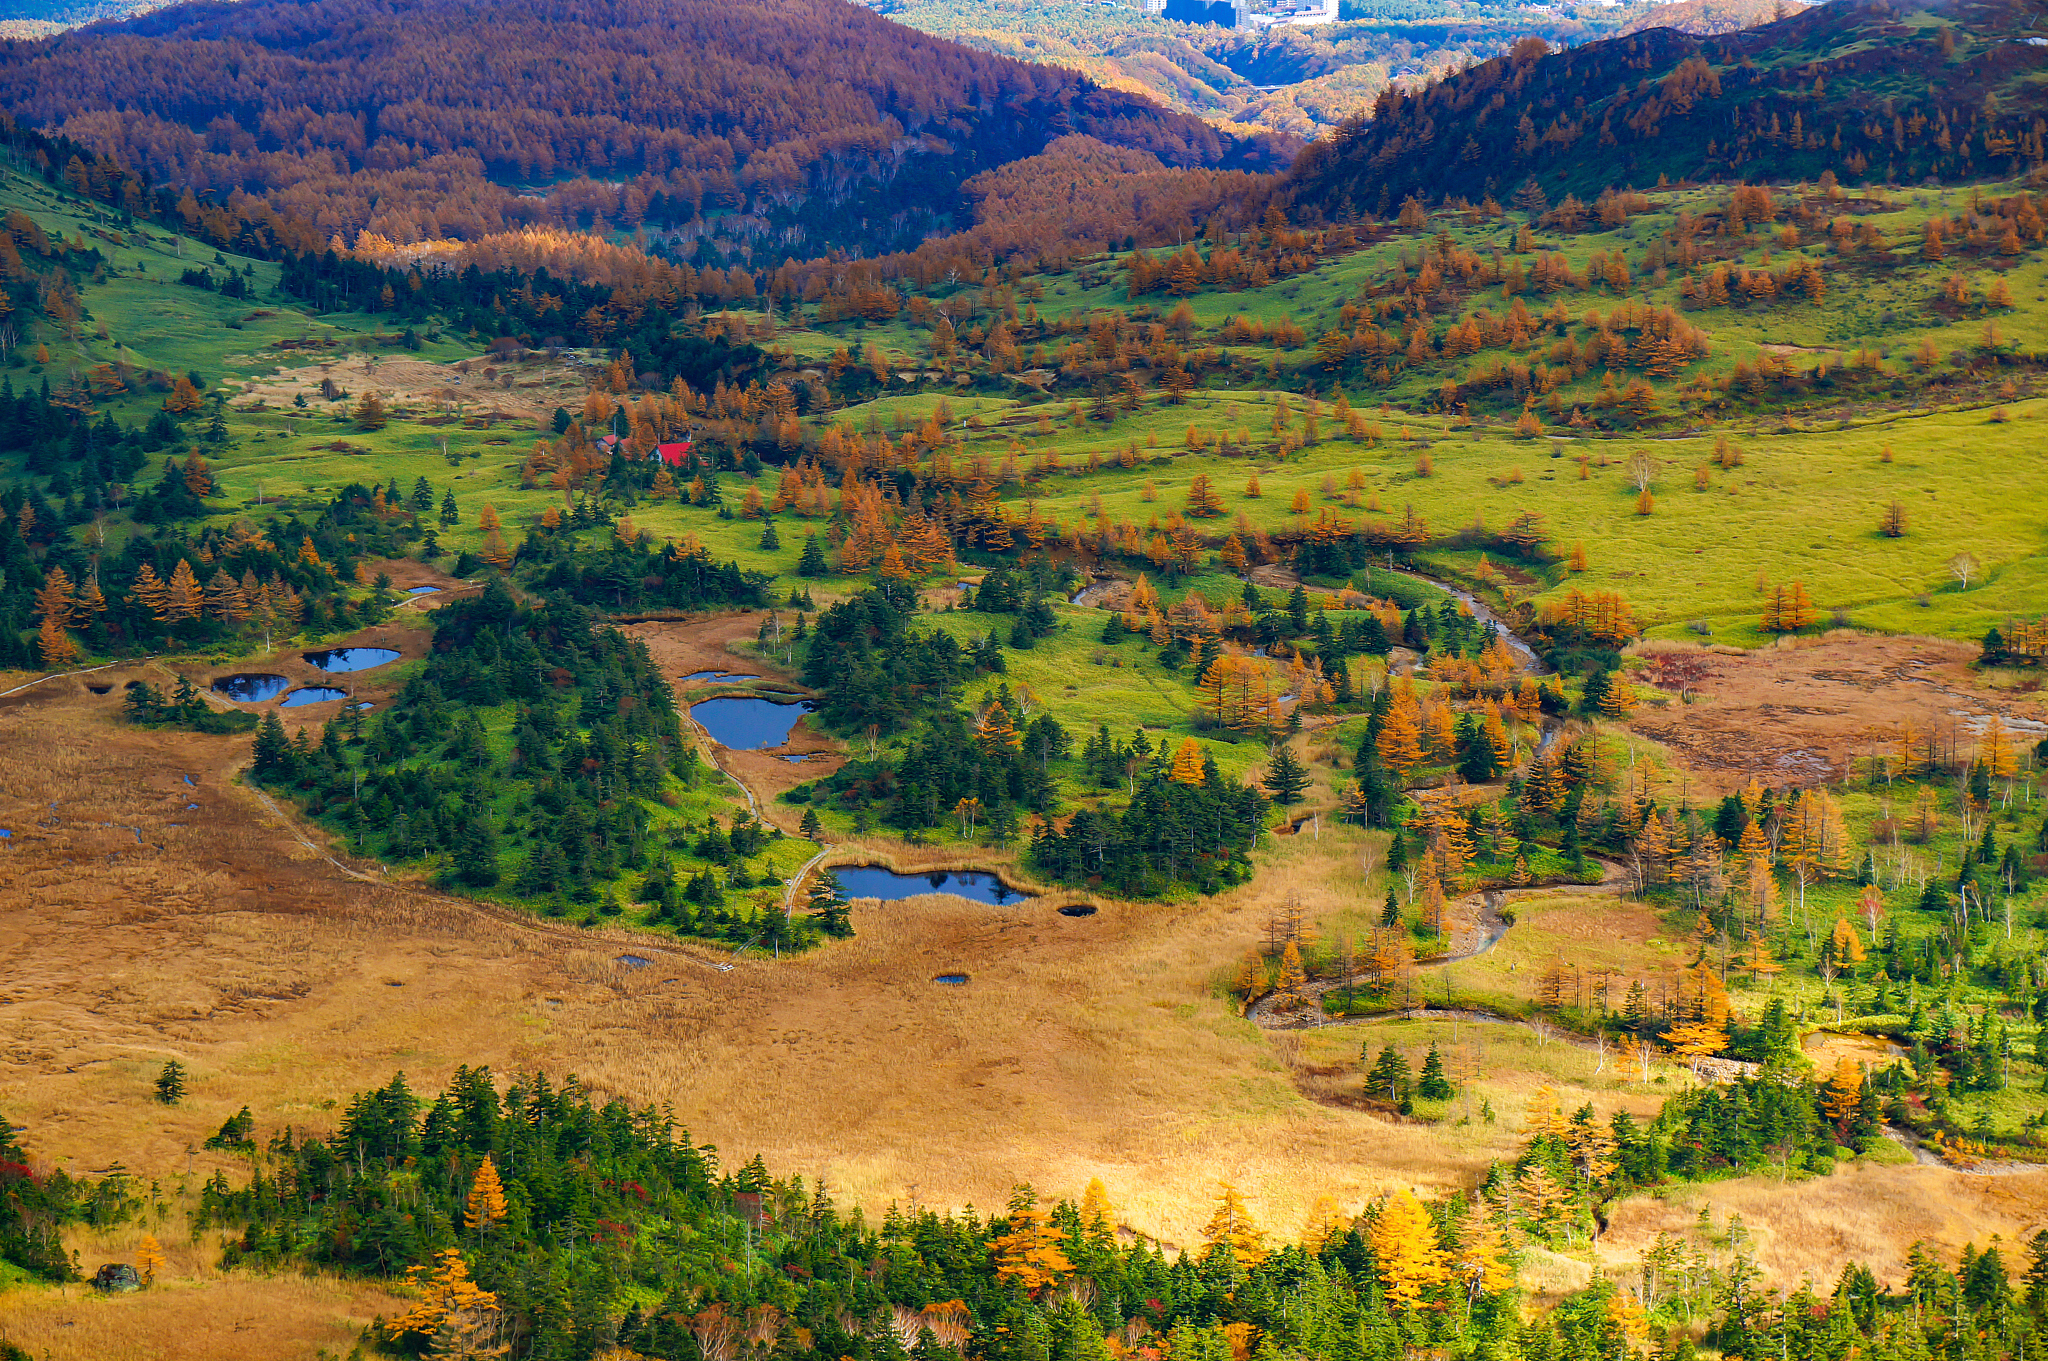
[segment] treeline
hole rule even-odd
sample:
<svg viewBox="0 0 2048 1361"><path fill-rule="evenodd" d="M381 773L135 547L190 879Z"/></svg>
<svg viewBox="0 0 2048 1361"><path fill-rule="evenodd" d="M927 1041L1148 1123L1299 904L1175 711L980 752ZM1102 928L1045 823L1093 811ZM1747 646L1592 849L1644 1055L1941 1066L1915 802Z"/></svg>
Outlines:
<svg viewBox="0 0 2048 1361"><path fill-rule="evenodd" d="M0 495L0 665L26 668L62 666L80 656L292 638L301 631L348 632L384 619L394 596L363 569L367 558L399 555L433 531L419 529L419 511L396 496L396 483L388 488L345 487L311 520L294 513L263 523L131 535L118 552L95 553L65 529L64 518L39 495L16 486ZM202 495L211 490L211 475L194 450L183 464L168 460L152 496L168 506L189 498L204 511ZM432 500L423 480L415 488L414 502Z"/></svg>
<svg viewBox="0 0 2048 1361"><path fill-rule="evenodd" d="M1083 133L1190 167L1264 156L1195 120L1051 68L1031 66L924 36L857 9L823 4L659 7L631 0L477 10L456 0L414 0L395 9L374 9L352 0L258 5L224 28L211 13L154 15L51 42L16 44L0 62L0 106L131 166L205 194L253 187L279 212L311 222L347 222L401 245L440 238L471 239L532 225L684 231L691 248L708 237L747 254L821 256L837 246L876 252L950 227L962 209L960 184L978 171L1036 153L1061 132ZM709 213L735 213L714 228L702 220Z"/></svg>
<svg viewBox="0 0 2048 1361"><path fill-rule="evenodd" d="M1506 1354L1566 1361L1691 1354L1702 1319L1708 1342L1729 1357L1960 1354L2009 1361L2036 1353L2048 1307L2048 1234L2014 1246L1967 1247L1952 1268L1917 1243L1897 1290L1846 1262L1832 1290L1769 1283L1732 1222L1724 1262L1672 1234L1646 1245L1633 1267L1603 1274L1546 1310L1524 1310L1515 1264L1521 1243L1583 1240L1607 1195L1657 1183L1698 1144L1733 1166L1818 1172L1830 1139L1861 1140L1835 1086L1753 1080L1675 1098L1646 1126L1622 1111L1603 1123L1589 1106L1565 1117L1546 1088L1535 1094L1525 1148L1476 1187L1424 1206L1405 1190L1346 1212L1325 1196L1297 1243L1264 1232L1240 1194L1226 1183L1198 1244L1169 1256L1143 1234L1126 1234L1105 1186L1092 1182L1077 1205L1020 1185L997 1214L891 1208L877 1220L838 1207L825 1184L774 1176L758 1158L734 1168L658 1109L600 1099L580 1083L462 1068L438 1095L417 1094L402 1076L350 1098L331 1132L259 1127L246 1110L229 1120L217 1142L249 1154L248 1181L218 1173L204 1185L193 1228L227 1230L230 1264L267 1270L298 1265L413 1283L408 1309L373 1325L365 1345L406 1353L491 1355L495 1348L581 1361L620 1349L668 1361L728 1361L744 1353L800 1361L989 1358L993 1361L1098 1361L1117 1354L1222 1361L1252 1343L1277 1355L1393 1361L1415 1349L1464 1360ZM62 1173L35 1177L10 1135L0 1146L0 1187L38 1233L91 1214ZM46 1274L70 1276L60 1251Z"/></svg>
<svg viewBox="0 0 2048 1361"><path fill-rule="evenodd" d="M98 1181L73 1176L60 1169L37 1173L17 1137L20 1128L0 1118L0 1262L47 1282L63 1282L77 1278L73 1259L63 1246L62 1233L67 1226L113 1227L132 1216L142 1203L124 1172L118 1169Z"/></svg>

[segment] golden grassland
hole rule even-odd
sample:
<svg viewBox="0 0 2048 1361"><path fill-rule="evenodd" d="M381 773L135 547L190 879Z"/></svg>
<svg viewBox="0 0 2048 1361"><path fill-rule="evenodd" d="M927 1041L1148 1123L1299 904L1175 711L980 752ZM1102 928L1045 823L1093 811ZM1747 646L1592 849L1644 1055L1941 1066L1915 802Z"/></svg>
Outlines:
<svg viewBox="0 0 2048 1361"><path fill-rule="evenodd" d="M569 1076L636 1104L670 1102L695 1139L828 1184L846 1202L995 1208L1019 1180L1065 1196L1102 1177L1125 1225L1175 1246L1194 1242L1221 1179L1234 1181L1275 1234L1293 1236L1324 1193L1350 1211L1396 1186L1449 1193L1516 1149L1529 1093L1547 1083L1567 1109L1650 1111L1689 1077L1658 1066L1647 1084L1589 1048L1518 1025L1388 1019L1301 1032L1261 1032L1221 987L1290 894L1324 935L1361 932L1384 896L1383 837L1324 820L1319 834L1265 839L1254 882L1208 900L1160 904L1100 900L1093 918L1058 916L1067 893L993 907L939 895L855 908L855 938L781 962L726 955L625 929L581 929L347 874L233 780L248 741L120 726L119 669L0 699L0 873L0 938L15 942L0 996L0 1103L39 1160L89 1174L119 1161L171 1199L169 1286L126 1301L22 1287L0 1295L0 1331L51 1356L305 1355L384 1306L376 1292L333 1281L220 1276L214 1244L185 1244L176 1211L196 1179L239 1164L191 1150L245 1103L262 1128L328 1129L348 1095L403 1069L417 1088L433 1088L464 1063ZM1529 1282L1547 1293L1582 1284L1594 1260L1621 1265L1662 1226L1741 1213L1772 1272L1830 1278L1847 1252L1886 1272L1915 1236L1946 1246L2033 1231L2048 1202L2048 1173L1976 1178L1943 1167L1855 1165L1833 1179L1783 1185L1765 1177L1686 1187L1620 1207L1598 1249L1535 1255ZM1517 926L1487 955L1421 973L1420 991L1523 1002L1552 958L1647 972L1679 961L1652 911L1611 897L1556 893L1516 901ZM1373 1110L1359 1097L1359 1051L1392 1042L1416 1062L1437 1042L1466 1089L1426 1123ZM837 860L870 859L904 869L985 866L1003 857L866 839L834 843ZM1651 785L1675 790L1686 775L1658 743L1609 730ZM198 1300L220 1320L267 1316L283 1331L261 1346L183 1322ZM151 1077L172 1056L190 1069L192 1094L176 1109L149 1100ZM133 1250L126 1231L74 1240L88 1269ZM698 656L729 657L738 618L700 635ZM1319 764L1312 805L1328 807L1343 773ZM146 1339L173 1335L194 1350L150 1352ZM969 973L966 988L933 984L940 972Z"/></svg>

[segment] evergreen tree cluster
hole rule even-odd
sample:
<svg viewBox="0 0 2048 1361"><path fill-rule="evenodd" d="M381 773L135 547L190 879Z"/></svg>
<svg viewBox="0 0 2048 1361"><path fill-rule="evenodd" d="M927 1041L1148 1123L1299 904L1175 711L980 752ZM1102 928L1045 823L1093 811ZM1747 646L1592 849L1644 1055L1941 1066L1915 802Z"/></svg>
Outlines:
<svg viewBox="0 0 2048 1361"><path fill-rule="evenodd" d="M609 527L609 517L585 500L556 533L534 532L521 546L516 559L535 590L560 595L595 609L617 613L647 609L704 610L763 607L768 604L767 587L773 575L740 569L735 563L714 564L708 550L668 543L656 548L646 534L627 542L611 532L602 532L599 544L586 546L577 531L587 526Z"/></svg>
<svg viewBox="0 0 2048 1361"><path fill-rule="evenodd" d="M251 731L259 725L255 715L246 712L216 710L207 704L189 678L181 673L171 695L167 697L153 685L139 680L129 682L123 699L123 714L129 721L146 727L173 726L199 732L221 734Z"/></svg>
<svg viewBox="0 0 2048 1361"><path fill-rule="evenodd" d="M367 722L352 710L346 744L341 721L326 723L320 743L287 738L273 711L258 736L252 769L259 780L297 792L312 813L340 823L358 850L368 849L374 832L381 854L395 860L439 859L449 879L477 888L499 883L504 840L525 851L514 889L531 898L562 893L586 901L624 869L646 867L650 801L670 775L691 776L697 757L681 731L670 691L641 642L596 626L585 607L559 597L523 606L495 576L479 596L450 602L433 613L434 650L388 708ZM510 707L511 751L501 753L489 734Z"/></svg>

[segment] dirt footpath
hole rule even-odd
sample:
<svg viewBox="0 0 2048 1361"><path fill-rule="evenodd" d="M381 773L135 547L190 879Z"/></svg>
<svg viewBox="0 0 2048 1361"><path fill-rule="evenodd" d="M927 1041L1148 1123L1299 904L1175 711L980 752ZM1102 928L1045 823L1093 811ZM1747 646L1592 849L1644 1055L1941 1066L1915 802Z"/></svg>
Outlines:
<svg viewBox="0 0 2048 1361"><path fill-rule="evenodd" d="M1720 792L1732 791L1754 776L1766 784L1795 785L1843 777L1851 761L1893 749L1902 722L1967 749L1990 716L1998 715L2022 749L2048 736L2048 706L2041 695L1992 690L1968 664L1978 650L1966 643L1922 638L1847 636L1826 637L1807 645L1736 654L1662 647L1645 650L1649 678L1655 683L1666 657L1691 660L1704 671L1694 679L1695 702L1640 707L1629 721L1629 728L1670 748L1683 764Z"/></svg>

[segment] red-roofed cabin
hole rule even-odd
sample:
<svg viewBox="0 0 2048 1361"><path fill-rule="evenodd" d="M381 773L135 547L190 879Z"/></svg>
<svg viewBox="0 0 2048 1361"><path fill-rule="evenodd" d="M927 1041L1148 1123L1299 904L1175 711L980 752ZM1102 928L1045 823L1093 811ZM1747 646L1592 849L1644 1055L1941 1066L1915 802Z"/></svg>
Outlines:
<svg viewBox="0 0 2048 1361"><path fill-rule="evenodd" d="M692 448L691 441L656 445L655 456L671 466L680 466Z"/></svg>

